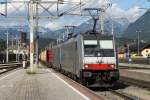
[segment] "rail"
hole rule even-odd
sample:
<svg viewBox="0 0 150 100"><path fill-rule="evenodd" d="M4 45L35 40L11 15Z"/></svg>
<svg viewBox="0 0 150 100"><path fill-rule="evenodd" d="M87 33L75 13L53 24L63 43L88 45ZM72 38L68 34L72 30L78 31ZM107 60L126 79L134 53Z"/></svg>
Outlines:
<svg viewBox="0 0 150 100"><path fill-rule="evenodd" d="M133 69L150 69L150 65L146 64L138 64L124 63L119 63L119 68L122 69L130 69L128 68Z"/></svg>
<svg viewBox="0 0 150 100"><path fill-rule="evenodd" d="M137 100L137 97L129 95L129 94L121 92L122 91L118 91L110 89L109 90L111 93L116 95L126 100Z"/></svg>
<svg viewBox="0 0 150 100"><path fill-rule="evenodd" d="M120 82L130 85L134 85L139 87L146 88L148 90L150 90L150 82L141 80L139 80L131 78L121 76L120 78Z"/></svg>
<svg viewBox="0 0 150 100"><path fill-rule="evenodd" d="M15 69L21 67L23 65L20 63L9 63L5 64L0 64L0 74L2 74Z"/></svg>

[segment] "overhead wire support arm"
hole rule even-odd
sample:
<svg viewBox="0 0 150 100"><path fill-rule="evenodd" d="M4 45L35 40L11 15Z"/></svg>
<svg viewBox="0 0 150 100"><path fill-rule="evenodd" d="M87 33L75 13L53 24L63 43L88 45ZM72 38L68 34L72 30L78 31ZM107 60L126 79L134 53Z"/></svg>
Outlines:
<svg viewBox="0 0 150 100"><path fill-rule="evenodd" d="M37 4L41 7L39 9L42 11L44 11L38 14L40 15L37 17L44 19L44 18L46 19L60 17L64 15L80 15L82 14L78 14L72 13L73 11L78 9L79 7L81 11L81 7L85 5L86 4L82 4L80 0L80 2L70 2L62 0L50 1L41 1L33 0L33 4L37 2L39 3ZM26 18L28 17L29 10L29 4L31 1L32 0L28 1L18 1L20 0L13 1L9 1L5 0L7 1L0 1L0 4L5 4L5 14L1 13L0 15L4 16L4 15L8 17L6 18L17 18L15 19L22 18ZM64 11L60 12L60 10L59 6L64 4L68 4L71 8L66 10L67 11ZM11 12L9 11L8 6L10 6L15 9L16 9L15 12L19 14L17 15L13 16L8 14ZM27 12L27 14L26 14L27 16L23 15L18 15L21 14L23 14L21 13L25 11L20 11L20 8L24 6L26 6L27 5L28 7L24 8ZM54 5L56 4L57 8L56 13L55 11L51 11L50 8ZM12 4L18 4L21 6L15 6ZM44 13L48 12L46 13L48 14L41 15L41 13L45 12ZM43 5L45 5L50 5L47 7ZM72 6L72 7L70 6L71 4Z"/></svg>
<svg viewBox="0 0 150 100"><path fill-rule="evenodd" d="M70 9L63 12L59 14L59 16L68 15L79 15L77 14L70 14L70 12L71 12L75 9L77 9L81 6L75 6L71 8Z"/></svg>
<svg viewBox="0 0 150 100"><path fill-rule="evenodd" d="M52 4L48 7L47 8L45 7L40 3L39 4L40 6L51 15L54 16L56 16L47 9L51 8L49 7L52 6L54 5ZM43 10L43 12L44 12L44 11Z"/></svg>
<svg viewBox="0 0 150 100"><path fill-rule="evenodd" d="M65 1L60 4L70 4L74 6L62 12L59 12L58 15L60 17L64 15L81 15L81 7L85 5L86 4L82 4L81 1L81 0L79 1L81 2L70 2L66 3ZM71 13L73 14L70 13L74 11L74 10L78 10L76 9L80 9L80 14L75 13L77 14L73 13L75 14ZM59 11L59 7L58 5L58 9Z"/></svg>
<svg viewBox="0 0 150 100"><path fill-rule="evenodd" d="M70 11L70 9L63 11L62 9L62 16L65 15L70 14L70 16L72 12L78 8L81 7L81 2L69 2L62 0L51 1L51 0L44 1L36 0L23 1L17 0L19 1L9 1L5 0L7 1L0 2L0 4L5 5L5 15L7 15L7 18L17 19L28 19L29 24L30 36L30 67L32 72L35 69L33 68L35 63L34 62L35 60L34 55L36 50L35 49L34 39L35 32L37 33L38 33L38 20L41 19L48 19L57 18L62 17L57 15L60 15L60 11L59 6L64 4L68 4L71 9ZM12 14L9 9L11 9L10 6L14 9L15 9L15 13ZM54 8L57 10L53 10L53 8L50 8L55 4L57 8ZM35 31L34 26L34 24L36 24L37 26L37 30ZM16 6L15 6L12 4L20 4ZM40 7L36 9L36 6ZM40 10L39 12L37 11L38 9ZM35 23L35 19L36 19L36 23ZM3 15L3 13L0 14ZM44 10L44 14L43 12Z"/></svg>

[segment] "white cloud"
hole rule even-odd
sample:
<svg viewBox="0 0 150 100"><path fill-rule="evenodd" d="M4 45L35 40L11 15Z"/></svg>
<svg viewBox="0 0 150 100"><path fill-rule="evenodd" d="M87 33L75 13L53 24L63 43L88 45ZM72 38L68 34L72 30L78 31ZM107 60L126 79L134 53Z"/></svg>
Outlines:
<svg viewBox="0 0 150 100"><path fill-rule="evenodd" d="M127 18L130 22L134 22L136 20L141 16L143 12L142 13L140 9L139 8L141 7L137 6L134 6L134 7L127 10L125 10L121 8L120 8L118 4L113 4L113 6L111 7L112 8L107 11L109 14L111 16L115 18Z"/></svg>
<svg viewBox="0 0 150 100"><path fill-rule="evenodd" d="M136 6L132 8L127 11L127 15L126 16L129 20L129 21L133 22L138 19L141 15L141 13L142 13L140 9L139 8L141 7Z"/></svg>
<svg viewBox="0 0 150 100"><path fill-rule="evenodd" d="M52 29L50 30L54 30L61 29L63 27L62 23L52 22L51 22L47 24L46 27Z"/></svg>
<svg viewBox="0 0 150 100"><path fill-rule="evenodd" d="M60 29L65 27L63 26L68 26L69 25L74 26L78 26L85 21L89 19L90 18L83 18L79 16L64 16L56 20L52 20L48 23L47 23L46 27L52 29L50 30L55 30Z"/></svg>

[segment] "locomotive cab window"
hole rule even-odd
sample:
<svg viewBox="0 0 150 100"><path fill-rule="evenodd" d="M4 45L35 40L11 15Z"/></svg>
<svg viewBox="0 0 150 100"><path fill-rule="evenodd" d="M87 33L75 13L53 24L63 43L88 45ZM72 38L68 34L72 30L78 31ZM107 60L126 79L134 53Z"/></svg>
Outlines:
<svg viewBox="0 0 150 100"><path fill-rule="evenodd" d="M99 44L98 46L97 40L85 40L84 43L84 56L87 57L114 57L114 53L113 42L110 40L101 40L100 39Z"/></svg>

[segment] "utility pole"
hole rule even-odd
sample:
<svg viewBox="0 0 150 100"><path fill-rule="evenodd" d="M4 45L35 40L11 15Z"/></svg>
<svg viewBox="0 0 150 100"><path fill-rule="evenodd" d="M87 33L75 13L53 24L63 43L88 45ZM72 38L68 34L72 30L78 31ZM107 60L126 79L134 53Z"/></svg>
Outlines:
<svg viewBox="0 0 150 100"><path fill-rule="evenodd" d="M65 33L63 31L63 42L65 39Z"/></svg>
<svg viewBox="0 0 150 100"><path fill-rule="evenodd" d="M118 60L119 62L118 57L118 51L116 47L116 34L114 34L114 25L113 20L111 20L112 22L112 30L113 42L115 53L116 62L116 66L119 67L118 62L119 64Z"/></svg>
<svg viewBox="0 0 150 100"><path fill-rule="evenodd" d="M137 33L137 47L138 45L137 50L139 56L140 54L140 32L142 31L136 31Z"/></svg>
<svg viewBox="0 0 150 100"><path fill-rule="evenodd" d="M12 42L12 51L14 50L13 41L14 43L13 38L13 34L11 34Z"/></svg>
<svg viewBox="0 0 150 100"><path fill-rule="evenodd" d="M67 28L66 35L68 39L69 30L69 27L65 27Z"/></svg>
<svg viewBox="0 0 150 100"><path fill-rule="evenodd" d="M29 18L30 32L30 68L32 73L34 66L34 50L35 52L34 48L35 50L34 45L34 31L33 27L34 23L33 18L33 0L30 0L29 5Z"/></svg>
<svg viewBox="0 0 150 100"><path fill-rule="evenodd" d="M49 48L51 49L52 48L52 44L50 42L49 44Z"/></svg>
<svg viewBox="0 0 150 100"><path fill-rule="evenodd" d="M58 32L57 44L57 46L60 42L61 41L60 34Z"/></svg>
<svg viewBox="0 0 150 100"><path fill-rule="evenodd" d="M68 38L69 37L69 33L71 33L70 29L73 29L74 32L74 28L77 26L67 25L69 26L64 26L66 29L65 34L67 37ZM65 36L64 35L64 37L65 37Z"/></svg>
<svg viewBox="0 0 150 100"><path fill-rule="evenodd" d="M19 44L19 38L17 41L18 48L17 53L17 60L19 63L19 49L20 51L19 47L20 49Z"/></svg>
<svg viewBox="0 0 150 100"><path fill-rule="evenodd" d="M103 16L103 12L101 12L100 19L100 30L101 34L104 34L104 21Z"/></svg>
<svg viewBox="0 0 150 100"><path fill-rule="evenodd" d="M127 45L128 49L128 58L130 58L130 44Z"/></svg>
<svg viewBox="0 0 150 100"><path fill-rule="evenodd" d="M115 56L117 52L116 51L116 47L115 43L116 45L115 39L114 28L114 24L112 20L111 26L112 24L112 29L111 30L113 38L113 42L115 50Z"/></svg>
<svg viewBox="0 0 150 100"><path fill-rule="evenodd" d="M38 42L39 38L38 33L38 26L39 28L38 23L38 0L36 2L36 65L37 67L39 62L38 59L38 54L39 56L38 51L39 53L38 46Z"/></svg>
<svg viewBox="0 0 150 100"><path fill-rule="evenodd" d="M138 33L138 55L140 55L140 30Z"/></svg>
<svg viewBox="0 0 150 100"><path fill-rule="evenodd" d="M117 38L117 45L118 49L117 49L119 52L119 48L120 42L119 44L120 41L118 36Z"/></svg>
<svg viewBox="0 0 150 100"><path fill-rule="evenodd" d="M15 45L16 49L16 63L18 60L17 61L18 54L17 56L18 51L17 48L18 46L17 35L16 33L16 47Z"/></svg>
<svg viewBox="0 0 150 100"><path fill-rule="evenodd" d="M6 56L6 60L7 64L9 60L9 56L8 45L9 40L8 39L9 34L7 30L6 36L7 34L7 43Z"/></svg>

